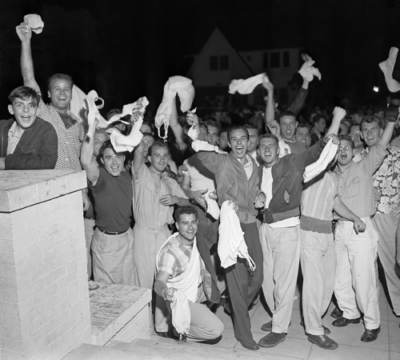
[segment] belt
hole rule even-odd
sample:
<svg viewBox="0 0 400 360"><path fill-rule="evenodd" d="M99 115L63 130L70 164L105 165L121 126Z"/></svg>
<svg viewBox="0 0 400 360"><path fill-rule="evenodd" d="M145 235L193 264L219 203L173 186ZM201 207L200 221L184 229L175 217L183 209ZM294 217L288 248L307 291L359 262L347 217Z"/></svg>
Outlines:
<svg viewBox="0 0 400 360"><path fill-rule="evenodd" d="M100 229L102 228L97 227L98 230L103 233L109 235L117 235L122 234L128 231L129 227L127 230L119 232L110 232Z"/></svg>

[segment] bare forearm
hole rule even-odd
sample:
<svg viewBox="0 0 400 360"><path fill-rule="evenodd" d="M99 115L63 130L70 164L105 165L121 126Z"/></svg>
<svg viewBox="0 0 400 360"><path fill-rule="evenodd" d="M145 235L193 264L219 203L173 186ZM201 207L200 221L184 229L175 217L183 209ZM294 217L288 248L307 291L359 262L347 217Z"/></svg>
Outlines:
<svg viewBox="0 0 400 360"><path fill-rule="evenodd" d="M334 199L334 209L337 214L342 217L346 219L354 222L358 217L342 202L338 196Z"/></svg>
<svg viewBox="0 0 400 360"><path fill-rule="evenodd" d="M158 296L164 297L163 292L163 290L167 288L167 285L163 282L159 280L155 280L154 285L154 290Z"/></svg>
<svg viewBox="0 0 400 360"><path fill-rule="evenodd" d="M386 127L380 139L379 144L381 147L385 147L389 144L390 140L391 140L395 125L395 122L388 122Z"/></svg>
<svg viewBox="0 0 400 360"><path fill-rule="evenodd" d="M176 97L173 101L171 117L170 118L170 125L171 129L173 132L177 143L182 143L183 141L183 131L182 127L179 123L178 118L178 114L176 106Z"/></svg>
<svg viewBox="0 0 400 360"><path fill-rule="evenodd" d="M21 43L21 71L24 83L25 86L29 86L35 89L36 90L40 90L37 88L37 84L34 75L34 69L31 49L31 45L30 41L26 41Z"/></svg>
<svg viewBox="0 0 400 360"><path fill-rule="evenodd" d="M90 165L93 160L94 146L94 136L95 128L96 127L93 126L89 127L88 132L82 144L81 151L81 155L80 159L82 164L82 166L86 166Z"/></svg>
<svg viewBox="0 0 400 360"><path fill-rule="evenodd" d="M176 205L181 206L190 206L191 204L189 200L189 199L178 197L176 195Z"/></svg>
<svg viewBox="0 0 400 360"><path fill-rule="evenodd" d="M269 123L270 123L274 120L275 116L275 105L273 92L268 92L268 100L266 106L265 114L266 128L267 129Z"/></svg>

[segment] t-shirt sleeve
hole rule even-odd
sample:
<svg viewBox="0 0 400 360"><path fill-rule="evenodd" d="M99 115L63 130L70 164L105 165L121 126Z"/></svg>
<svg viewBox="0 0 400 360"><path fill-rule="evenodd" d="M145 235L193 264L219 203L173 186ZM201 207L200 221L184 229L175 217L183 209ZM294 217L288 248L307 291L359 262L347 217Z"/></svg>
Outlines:
<svg viewBox="0 0 400 360"><path fill-rule="evenodd" d="M176 264L176 259L170 252L166 251L160 255L158 262L158 271L164 271L171 275L172 276L176 270L177 265Z"/></svg>

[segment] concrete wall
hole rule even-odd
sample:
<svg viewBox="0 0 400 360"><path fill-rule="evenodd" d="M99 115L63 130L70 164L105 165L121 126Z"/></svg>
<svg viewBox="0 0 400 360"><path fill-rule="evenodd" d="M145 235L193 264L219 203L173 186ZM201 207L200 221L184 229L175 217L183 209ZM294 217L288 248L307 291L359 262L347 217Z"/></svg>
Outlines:
<svg viewBox="0 0 400 360"><path fill-rule="evenodd" d="M90 314L87 275L81 189L86 187L85 172L59 171L0 171L0 337L1 359L60 359L90 336Z"/></svg>

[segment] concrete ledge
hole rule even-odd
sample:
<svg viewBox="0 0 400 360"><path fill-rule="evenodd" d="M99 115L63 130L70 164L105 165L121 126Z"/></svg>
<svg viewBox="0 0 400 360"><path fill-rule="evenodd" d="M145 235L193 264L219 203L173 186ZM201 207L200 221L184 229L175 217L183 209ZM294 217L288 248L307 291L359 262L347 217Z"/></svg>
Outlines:
<svg viewBox="0 0 400 360"><path fill-rule="evenodd" d="M62 170L14 170L12 171L0 171L0 212L8 213L71 193L87 187L86 175L84 171Z"/></svg>
<svg viewBox="0 0 400 360"><path fill-rule="evenodd" d="M131 342L135 337L149 338L149 327L151 296L151 290L134 286L114 285L100 284L100 288L90 292L91 326L91 338L86 341L86 343L104 346L112 339L117 339L120 341Z"/></svg>

